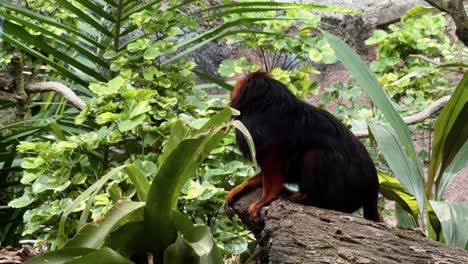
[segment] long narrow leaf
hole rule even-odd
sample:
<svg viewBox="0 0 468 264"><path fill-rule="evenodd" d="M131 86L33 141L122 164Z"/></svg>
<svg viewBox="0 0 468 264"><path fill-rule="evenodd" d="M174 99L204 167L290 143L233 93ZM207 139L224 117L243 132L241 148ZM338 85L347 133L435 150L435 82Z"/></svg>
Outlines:
<svg viewBox="0 0 468 264"><path fill-rule="evenodd" d="M435 123L434 130L434 141L431 156L431 161L428 168L427 191L429 194L435 179L437 181L436 186L438 186L440 181L440 175L444 172L445 168L449 165L456 154L466 141L468 136L468 80L468 73L466 72L450 99L448 103L441 112ZM439 170L439 179L436 179L436 175Z"/></svg>
<svg viewBox="0 0 468 264"><path fill-rule="evenodd" d="M251 157L251 161L255 164L257 164L256 159L256 154L255 145L252 137L250 133L243 123L241 121L237 120L236 120L231 124L242 133L246 140L249 148Z"/></svg>
<svg viewBox="0 0 468 264"><path fill-rule="evenodd" d="M125 168L125 170L131 182L132 182L136 189L140 201L146 201L148 192L150 187L150 183L144 174L136 165L132 164Z"/></svg>
<svg viewBox="0 0 468 264"><path fill-rule="evenodd" d="M59 4L63 6L65 8L79 17L79 19L87 23L95 28L95 29L109 37L113 37L113 34L106 28L100 23L94 19L94 18L72 4L70 1L66 0L57 0Z"/></svg>
<svg viewBox="0 0 468 264"><path fill-rule="evenodd" d="M238 3L233 2L222 5L218 5L208 8L196 11L192 14L197 14L197 13L210 11L229 8L248 7L257 7L261 6L274 7L295 7L305 9L316 10L336 12L340 12L357 14L362 12L354 10L336 7L331 7L329 6L310 4L286 3L282 2L274 2L266 1L268 2L253 1L244 2Z"/></svg>
<svg viewBox="0 0 468 264"><path fill-rule="evenodd" d="M455 178L460 170L468 166L468 140L463 146L456 156L445 170L441 178L436 190L435 197L436 200L442 200L447 189Z"/></svg>
<svg viewBox="0 0 468 264"><path fill-rule="evenodd" d="M195 37L182 42L177 44L174 48L178 49L197 42L207 38L211 38L226 29L237 26L251 24L256 22L265 21L296 21L301 19L295 18L241 18L236 20L227 22L219 26L200 34Z"/></svg>
<svg viewBox="0 0 468 264"><path fill-rule="evenodd" d="M124 14L123 13L122 20L127 20L131 15L142 11L153 7L154 6L162 2L162 0L153 0L146 3L144 3L140 5L136 6L134 6Z"/></svg>
<svg viewBox="0 0 468 264"><path fill-rule="evenodd" d="M364 91L383 114L386 120L391 126L399 137L411 159L414 161L421 173L421 179L422 177L422 170L411 140L411 135L409 129L395 108L394 108L390 99L366 64L362 60L356 52L343 41L334 35L327 32L323 32L325 37L338 57L352 74Z"/></svg>
<svg viewBox="0 0 468 264"><path fill-rule="evenodd" d="M111 22L116 22L114 18L112 15L102 9L99 5L95 4L95 1L83 0L75 0L80 3L84 6L88 8L100 17L104 18L107 20Z"/></svg>
<svg viewBox="0 0 468 264"><path fill-rule="evenodd" d="M394 131L390 127L377 124L371 124L370 128L373 136L376 140L381 151L385 159L399 181L416 199L418 201L419 209L422 216L422 210L424 210L426 201L425 196L424 184L418 174L418 171L413 162L409 159L407 154L403 148L403 145Z"/></svg>
<svg viewBox="0 0 468 264"><path fill-rule="evenodd" d="M403 152L405 157L409 158L405 161L412 161L408 165L412 174L400 174L399 177L410 177L413 179L403 179L399 178L400 182L407 188L411 187L410 192L417 197L420 208L421 215L423 215L425 200L419 189L424 181L424 175L421 162L418 158L411 139L411 135L408 127L392 104L391 100L384 91L379 83L366 64L362 60L357 53L342 40L330 33L324 32L323 34L331 46L337 56L343 63L372 101L383 114L386 120L390 125L393 130Z"/></svg>
<svg viewBox="0 0 468 264"><path fill-rule="evenodd" d="M447 244L459 247L464 249L466 247L468 240L468 204L452 204L447 202L435 201L430 201L431 204L440 221L444 235L445 241Z"/></svg>
<svg viewBox="0 0 468 264"><path fill-rule="evenodd" d="M137 222L143 220L143 208L145 204L144 202L125 201L119 201L106 213L105 217L103 217L94 222L87 224L71 239L63 246L66 248L73 248L84 247L88 248L99 249L112 231L129 222Z"/></svg>
<svg viewBox="0 0 468 264"><path fill-rule="evenodd" d="M67 69L55 62L51 60L42 54L38 52L19 41L18 41L7 33L5 31L3 34L3 39L12 45L28 53L32 56L37 58L38 59L51 66L65 77L69 78L74 81L84 86L88 86L88 82L85 81L76 75L72 73Z"/></svg>
<svg viewBox="0 0 468 264"><path fill-rule="evenodd" d="M303 9L302 7L292 6L283 6L285 7L277 8L254 8L256 7L248 8L240 8L232 9L225 11L213 14L206 17L205 18L206 20L211 19L219 17L221 17L232 14L236 14L257 13L262 12L277 11L281 11L294 10Z"/></svg>
<svg viewBox="0 0 468 264"><path fill-rule="evenodd" d="M104 67L108 68L110 66L105 61L88 50L68 39L56 34L53 32L42 27L36 25L19 17L10 15L2 10L0 10L0 15L11 21L17 22L23 26L27 27L51 37L67 46L72 48L88 58L92 61L97 63Z"/></svg>
<svg viewBox="0 0 468 264"><path fill-rule="evenodd" d="M95 251L95 250L87 248L68 248L66 249L61 249L54 251L45 253L39 256L33 258L25 262L25 264L42 264L47 263L60 264L65 263L69 260L79 258L83 256L87 255Z"/></svg>
<svg viewBox="0 0 468 264"><path fill-rule="evenodd" d="M408 193L406 189L394 178L387 174L381 171L378 171L378 175L380 186L380 193L386 198L393 201L397 202L404 210L412 215L415 220L419 214L419 208L416 199L412 194Z"/></svg>
<svg viewBox="0 0 468 264"><path fill-rule="evenodd" d="M227 89L225 90L231 91L233 90L233 86L228 83L225 82L212 77L205 74L201 72L192 70L196 75L202 79L203 79L217 85L222 88Z"/></svg>
<svg viewBox="0 0 468 264"><path fill-rule="evenodd" d="M129 165L123 165L113 169L110 171L77 197L64 211L62 215L60 220L58 229L59 237L64 238L65 223L67 219L69 214L78 206L83 202L87 200L91 194L102 187L110 178L123 169ZM64 241L59 241L62 242Z"/></svg>
<svg viewBox="0 0 468 264"><path fill-rule="evenodd" d="M162 154L159 156L158 161L159 164L163 164L166 159L172 152L177 146L185 137L187 134L189 130L189 128L186 123L181 120L177 120L171 128L171 131L168 139L162 151Z"/></svg>
<svg viewBox="0 0 468 264"><path fill-rule="evenodd" d="M45 53L51 54L58 59L62 60L66 62L92 77L100 81L106 81L106 79L102 76L94 69L89 67L61 52L54 47L52 47L42 41L36 37L30 34L22 28L8 21L5 21L4 26L5 33L8 33L22 39L22 41L30 45L32 45L38 48Z"/></svg>
<svg viewBox="0 0 468 264"><path fill-rule="evenodd" d="M9 3L10 1L0 0L0 6L4 7L8 10L12 10L20 14L35 20L60 28L81 38L89 43L93 46L95 46L101 49L107 48L101 44L93 39L83 34L77 30L73 29L62 23L60 23L46 16L41 15L31 11L25 8Z"/></svg>
<svg viewBox="0 0 468 264"><path fill-rule="evenodd" d="M224 136L224 132L219 128L193 139L182 140L166 159L159 170L150 188L145 209L145 226L149 234L154 240L151 247L155 253L160 254L171 244L176 240L177 234L172 218L172 209L176 206L178 197L182 187L185 183L195 172L200 163L204 160L210 151L221 141Z"/></svg>
<svg viewBox="0 0 468 264"><path fill-rule="evenodd" d="M191 53L200 48L211 42L228 36L233 35L244 33L249 34L253 34L268 35L285 37L287 36L276 33L264 31L246 30L231 30L229 31L223 32L206 39L199 43L181 52L178 52L177 55L163 62L163 64L168 64L186 55ZM187 41L182 45L177 45L177 49L181 49L187 45L192 44L192 41L190 39ZM196 39L200 40L201 39L197 36L193 38ZM295 37L286 37L288 38L293 38Z"/></svg>

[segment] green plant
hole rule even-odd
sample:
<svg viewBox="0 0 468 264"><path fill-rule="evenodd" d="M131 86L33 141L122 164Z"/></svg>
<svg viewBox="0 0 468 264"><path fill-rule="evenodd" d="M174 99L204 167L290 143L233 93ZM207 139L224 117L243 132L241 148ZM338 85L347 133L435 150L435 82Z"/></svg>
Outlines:
<svg viewBox="0 0 468 264"><path fill-rule="evenodd" d="M306 10L285 9L280 11L273 11L260 13L264 20L254 24L242 26L249 32L238 34L228 37L227 44L239 44L241 48L250 50L253 55L248 58L242 57L236 60L228 59L222 62L218 71L222 76L229 77L261 69L269 72L272 76L285 84L294 93L299 96L304 97L318 92L316 81L311 80L311 75L320 73L313 68L313 63L335 63L335 57L331 49L318 33L317 27L320 21L320 16ZM238 19L247 19L260 16L259 14L244 13L240 14L227 14L223 19L228 22Z"/></svg>
<svg viewBox="0 0 468 264"><path fill-rule="evenodd" d="M172 127L169 139L162 152L161 165L151 184L141 170L133 164L120 166L110 171L83 193L67 207L61 218L59 232L62 232L68 214L81 204L85 203L89 195L96 195L105 183L124 168L138 195L140 202L125 200L118 200L105 216L92 223L84 225L79 229L76 236L71 239L60 249L32 259L26 263L41 263L61 257L62 261L73 260L79 263L88 263L98 256L109 263L131 263L128 258L139 256L145 258L148 251L160 263L222 263L221 255L211 235L208 227L204 225L195 225L182 213L177 210L177 201L184 183L196 172L197 168L214 148L220 143L232 126L231 124L223 125L235 112L227 107L205 123L201 129L190 132L182 121L177 121ZM88 214L86 209L81 215Z"/></svg>
<svg viewBox="0 0 468 264"><path fill-rule="evenodd" d="M451 73L450 69L441 68L436 66L464 61L460 56L456 45L451 43L445 32L446 28L444 16L427 14L420 17L414 17L410 11L409 16L402 17L400 25L393 24L389 26L389 32L382 30L376 30L373 35L365 43L369 45L378 44L378 59L370 63L371 70L378 75L378 79L389 96L400 103L401 111L414 112L423 110L428 103L450 91L447 80L444 78L447 73ZM460 45L459 50L464 49Z"/></svg>
<svg viewBox="0 0 468 264"><path fill-rule="evenodd" d="M467 121L468 81L468 74L465 74L455 91L446 107L442 112L436 122L434 132L436 140L435 147L431 153L432 157L426 182L422 167L410 138L410 131L377 80L366 65L353 50L342 41L329 33L325 33L326 37L338 56L384 116L387 124L371 123L370 128L390 168L394 173L399 183L381 173L380 176L382 192L386 197L397 201L400 205L412 218L408 224L415 225L427 223L427 232L429 237L454 245L465 248L467 244L466 219L468 212L466 206L441 201L443 192L453 179L457 170L462 168L467 159ZM434 184L435 171L439 171L437 179ZM404 212L397 212L401 218ZM437 190L434 196L433 190Z"/></svg>

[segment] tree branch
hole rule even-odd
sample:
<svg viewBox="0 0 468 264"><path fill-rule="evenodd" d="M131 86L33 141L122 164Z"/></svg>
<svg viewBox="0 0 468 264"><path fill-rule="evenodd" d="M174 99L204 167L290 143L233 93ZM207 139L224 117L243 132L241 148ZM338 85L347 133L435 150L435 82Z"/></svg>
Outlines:
<svg viewBox="0 0 468 264"><path fill-rule="evenodd" d="M417 229L408 230L390 227L348 214L309 206L300 205L281 199L272 202L270 206L264 207L260 212L260 216L263 221L263 225L253 225L248 215L248 207L261 196L261 191L259 189L243 196L234 204L234 210L245 225L253 232L262 251L261 263L277 264L288 263L347 263L351 264L364 263L384 263L388 264L407 263L423 264L430 263L468 263L468 251L438 243L428 239Z"/></svg>
<svg viewBox="0 0 468 264"><path fill-rule="evenodd" d="M427 119L435 113L442 109L445 105L446 106L450 98L450 96L445 96L428 105L424 110L418 113L403 118L404 122L409 125L418 123L423 121ZM358 131L353 131L356 137L361 138L365 138L369 136L368 130L356 130Z"/></svg>
<svg viewBox="0 0 468 264"><path fill-rule="evenodd" d="M77 108L81 110L85 109L86 103L80 98L69 88L61 83L57 82L48 81L44 82L40 82L32 83L26 86L26 91L30 93L42 93L52 91L59 93L71 104Z"/></svg>

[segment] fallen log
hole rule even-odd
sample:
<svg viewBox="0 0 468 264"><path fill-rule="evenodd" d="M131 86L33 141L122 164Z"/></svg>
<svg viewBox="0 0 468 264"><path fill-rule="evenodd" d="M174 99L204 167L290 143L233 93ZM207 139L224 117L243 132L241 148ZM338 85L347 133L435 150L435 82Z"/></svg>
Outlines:
<svg viewBox="0 0 468 264"><path fill-rule="evenodd" d="M284 199L276 200L269 206L263 208L259 215L264 222L262 226L253 225L248 216L247 211L249 205L260 197L261 191L258 189L243 196L234 204L233 209L243 222L254 234L263 252L260 263L284 264L293 263L383 263L387 264L404 263L426 264L431 263L468 263L468 251L439 243L428 239L419 229L402 229L390 227L348 214L293 203Z"/></svg>

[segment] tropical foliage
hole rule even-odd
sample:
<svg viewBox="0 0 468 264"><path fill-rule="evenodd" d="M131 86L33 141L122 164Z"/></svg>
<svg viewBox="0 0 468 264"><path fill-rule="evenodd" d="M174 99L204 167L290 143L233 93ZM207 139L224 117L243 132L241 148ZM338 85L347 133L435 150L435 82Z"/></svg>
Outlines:
<svg viewBox="0 0 468 264"><path fill-rule="evenodd" d="M28 0L20 3L0 0L0 16L4 18L0 65L1 71L28 72L25 82L55 81L68 86L87 105L80 110L70 106L65 98L54 92L29 95L23 106L0 115L0 190L7 195L8 210L0 207L0 242L14 244L20 237L49 242L55 250L32 260L28 263L75 260L81 263L92 263L98 260L113 263L129 263L153 257L166 263L221 263L224 256L241 254L245 260L254 252L253 237L235 218L232 223L224 214L222 204L226 191L257 172L258 168L243 161L235 147L232 127L244 130L241 123L229 121L235 110L226 107L232 83L219 80L202 72L190 56L208 43L221 40L254 55L225 59L217 70L222 77L229 78L262 68L268 70L300 97L318 96L320 107L336 106L331 110L354 130L370 128L372 138L364 141L380 169L381 194L399 204L395 212L400 226L425 226L431 238L461 247L467 247L467 205L447 203L443 194L467 160L467 76L455 87L450 87L445 73L458 74L457 69L466 66L465 49L452 43L445 35L445 19L439 15L412 16L413 12L403 18L401 26L390 26L390 32L378 30L366 43L378 45L378 58L368 67L350 47L333 35L320 31L320 17L309 10L351 12L355 11L315 5L279 3L266 1L242 1L206 7L203 1L147 1L103 0L56 1ZM411 130L400 116L420 111L432 101L453 92L452 98L435 122L433 147L429 157L422 161L411 140ZM346 84L337 83L321 91L311 77L319 73L316 65L334 63L337 58L351 71L353 77ZM14 107L13 103L3 100L0 110ZM370 108L362 91L373 102ZM425 162L429 164L427 174L424 169Z"/></svg>

